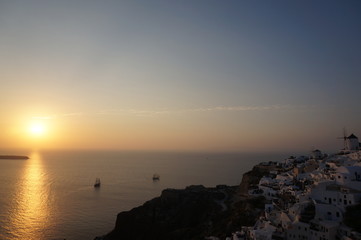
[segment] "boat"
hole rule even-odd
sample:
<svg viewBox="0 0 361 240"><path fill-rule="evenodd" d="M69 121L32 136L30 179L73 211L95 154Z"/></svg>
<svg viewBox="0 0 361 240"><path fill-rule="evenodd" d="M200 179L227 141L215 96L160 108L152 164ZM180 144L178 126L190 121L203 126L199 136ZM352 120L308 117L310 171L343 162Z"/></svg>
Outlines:
<svg viewBox="0 0 361 240"><path fill-rule="evenodd" d="M101 182L100 184L100 178L96 178L96 180L94 186L96 188L100 187Z"/></svg>
<svg viewBox="0 0 361 240"><path fill-rule="evenodd" d="M160 176L158 174L154 174L152 179L154 180L152 181L156 181L160 180Z"/></svg>

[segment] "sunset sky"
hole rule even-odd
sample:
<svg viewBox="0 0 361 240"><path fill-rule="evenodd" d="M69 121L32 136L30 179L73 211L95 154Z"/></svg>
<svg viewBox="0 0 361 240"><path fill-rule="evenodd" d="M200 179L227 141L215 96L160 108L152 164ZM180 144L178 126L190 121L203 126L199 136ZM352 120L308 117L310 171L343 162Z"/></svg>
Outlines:
<svg viewBox="0 0 361 240"><path fill-rule="evenodd" d="M193 1L153 0L105 1L0 0L0 113L0 149L40 147L46 149L78 149L241 151L309 151L312 147L336 151L342 147L342 128L361 137L361 0L329 0L220 1L206 0Z"/></svg>

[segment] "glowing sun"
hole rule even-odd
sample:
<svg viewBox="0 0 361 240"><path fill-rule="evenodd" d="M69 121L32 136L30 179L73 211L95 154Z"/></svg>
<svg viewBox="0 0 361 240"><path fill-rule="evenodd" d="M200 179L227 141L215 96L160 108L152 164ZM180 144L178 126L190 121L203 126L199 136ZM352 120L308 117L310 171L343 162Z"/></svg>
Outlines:
<svg viewBox="0 0 361 240"><path fill-rule="evenodd" d="M44 123L42 123L36 122L38 123L34 123L30 124L29 129L28 129L31 134L35 136L39 136L44 135L44 134L46 131L46 127Z"/></svg>

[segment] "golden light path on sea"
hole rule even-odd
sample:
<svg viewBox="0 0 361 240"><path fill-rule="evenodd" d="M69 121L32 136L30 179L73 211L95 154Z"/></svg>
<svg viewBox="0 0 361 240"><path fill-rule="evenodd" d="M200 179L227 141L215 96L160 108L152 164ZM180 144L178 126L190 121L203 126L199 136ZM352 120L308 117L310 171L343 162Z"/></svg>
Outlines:
<svg viewBox="0 0 361 240"><path fill-rule="evenodd" d="M26 164L19 182L19 190L15 195L15 199L16 203L10 217L10 224L11 228L10 231L14 239L44 239L45 230L49 224L48 217L50 212L49 197L49 187L47 183L46 174L45 175L41 156L36 153L32 153Z"/></svg>

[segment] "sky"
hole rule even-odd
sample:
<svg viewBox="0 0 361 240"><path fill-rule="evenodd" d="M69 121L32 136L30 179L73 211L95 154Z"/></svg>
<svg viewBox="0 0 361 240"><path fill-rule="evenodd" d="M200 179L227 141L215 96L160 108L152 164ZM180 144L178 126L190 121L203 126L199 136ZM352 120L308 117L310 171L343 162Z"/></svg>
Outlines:
<svg viewBox="0 0 361 240"><path fill-rule="evenodd" d="M40 147L46 149L166 150L259 152L276 151L308 151L315 148L327 151L338 151L342 146L343 129L361 137L361 13L361 0L336 1L332 0L217 1L213 0L181 1L169 0L73 1L0 0L0 130L0 149ZM31 131L37 123L42 131Z"/></svg>

